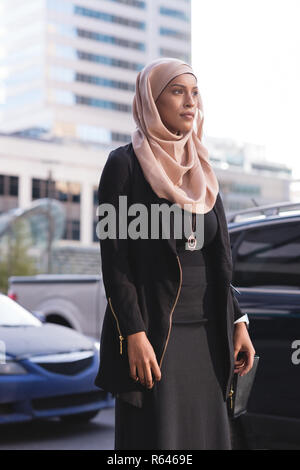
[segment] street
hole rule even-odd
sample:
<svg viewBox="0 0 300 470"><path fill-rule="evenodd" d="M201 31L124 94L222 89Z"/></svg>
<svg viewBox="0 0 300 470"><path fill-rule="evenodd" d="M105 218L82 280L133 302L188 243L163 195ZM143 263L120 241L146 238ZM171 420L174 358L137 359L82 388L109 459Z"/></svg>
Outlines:
<svg viewBox="0 0 300 470"><path fill-rule="evenodd" d="M58 419L44 420L26 423L20 423L0 426L0 450L112 450L114 447L114 408L110 408L101 411L94 419L87 423L78 425L64 423Z"/></svg>

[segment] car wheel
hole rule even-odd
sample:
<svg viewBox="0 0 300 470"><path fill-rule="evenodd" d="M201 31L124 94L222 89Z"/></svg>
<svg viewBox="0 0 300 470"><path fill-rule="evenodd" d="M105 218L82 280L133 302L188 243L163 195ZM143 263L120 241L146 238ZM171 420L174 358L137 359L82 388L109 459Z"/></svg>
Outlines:
<svg viewBox="0 0 300 470"><path fill-rule="evenodd" d="M60 419L65 422L72 423L80 423L87 422L95 417L101 410L95 410L97 411L93 411L75 414L69 415L64 415L60 416Z"/></svg>

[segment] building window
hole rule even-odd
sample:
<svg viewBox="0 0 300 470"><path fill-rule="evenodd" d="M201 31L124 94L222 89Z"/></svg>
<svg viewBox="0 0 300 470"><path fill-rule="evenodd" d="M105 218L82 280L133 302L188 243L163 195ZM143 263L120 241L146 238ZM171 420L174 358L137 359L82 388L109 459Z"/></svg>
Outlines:
<svg viewBox="0 0 300 470"><path fill-rule="evenodd" d="M5 108L11 110L25 106L30 106L35 105L38 103L42 103L45 95L42 89L37 88L33 88L24 92L16 93L13 95L9 95L6 99L4 103Z"/></svg>
<svg viewBox="0 0 300 470"><path fill-rule="evenodd" d="M163 6L161 6L159 12L160 10L160 14L174 18L188 22L190 19L188 15L183 11L174 9L167 8Z"/></svg>
<svg viewBox="0 0 300 470"><path fill-rule="evenodd" d="M93 193L93 197L94 211L95 213L96 214L96 209L98 205L98 189L96 188L94 188ZM95 215L95 217L97 216Z"/></svg>
<svg viewBox="0 0 300 470"><path fill-rule="evenodd" d="M146 5L145 1L137 0L106 0L108 1L123 4L134 7L142 9L146 9Z"/></svg>
<svg viewBox="0 0 300 470"><path fill-rule="evenodd" d="M47 29L49 33L59 34L65 36L69 37L74 38L78 37L87 39L108 44L116 45L120 47L128 48L136 50L145 51L146 47L144 42L136 41L131 39L108 34L96 31L92 31L87 29L80 28L73 26L52 21L48 23Z"/></svg>
<svg viewBox="0 0 300 470"><path fill-rule="evenodd" d="M99 240L98 235L97 237L96 227L97 229L97 224L98 222L97 221L93 221L93 242L98 242Z"/></svg>
<svg viewBox="0 0 300 470"><path fill-rule="evenodd" d="M132 19L114 15L96 10L75 5L74 8L74 14L82 16L90 17L96 19L117 24L142 30L146 30L146 26L145 22L137 21Z"/></svg>
<svg viewBox="0 0 300 470"><path fill-rule="evenodd" d="M111 110L124 112L129 113L131 113L131 105L109 101L101 99L86 96L76 95L75 96L75 100L76 104L84 105L93 107L97 107Z"/></svg>
<svg viewBox="0 0 300 470"><path fill-rule="evenodd" d="M111 142L111 132L107 129L95 126L83 125L77 125L76 128L77 137L82 141L90 142L94 142L102 144L110 144Z"/></svg>
<svg viewBox="0 0 300 470"><path fill-rule="evenodd" d="M4 195L4 175L0 175L0 195Z"/></svg>
<svg viewBox="0 0 300 470"><path fill-rule="evenodd" d="M129 91L127 90L135 92L135 84L133 83L126 82L114 80L103 77L95 76L82 73L78 72L76 72L75 77L75 81L93 84L93 85L109 87Z"/></svg>
<svg viewBox="0 0 300 470"><path fill-rule="evenodd" d="M14 196L18 197L18 177L13 176L9 176L9 194L10 196Z"/></svg>
<svg viewBox="0 0 300 470"><path fill-rule="evenodd" d="M63 235L63 239L66 240L74 240L79 241L80 239L80 222L79 220L75 220L69 219L66 221L65 230L65 231Z"/></svg>
<svg viewBox="0 0 300 470"><path fill-rule="evenodd" d="M145 51L145 45L144 43L131 40L101 33L97 32L94 32L78 28L76 28L76 35L80 37L97 41L111 44L127 48L135 49L136 50Z"/></svg>
<svg viewBox="0 0 300 470"><path fill-rule="evenodd" d="M164 27L160 27L159 31L160 35L170 37L181 40L186 41L190 41L190 35L191 34L180 31Z"/></svg>
<svg viewBox="0 0 300 470"><path fill-rule="evenodd" d="M4 175L0 175L0 195L7 196L14 196L18 197L19 178L15 176Z"/></svg>
<svg viewBox="0 0 300 470"><path fill-rule="evenodd" d="M112 132L112 138L111 136L112 141L117 142L122 142L129 143L131 139L131 135L127 134L120 133L114 132Z"/></svg>
<svg viewBox="0 0 300 470"><path fill-rule="evenodd" d="M141 64L121 59L118 59L106 56L99 55L88 52L76 50L78 58L78 59L93 62L99 63L110 66L137 71L139 71L143 68L143 64Z"/></svg>
<svg viewBox="0 0 300 470"><path fill-rule="evenodd" d="M81 190L80 183L57 182L33 178L32 181L32 199L36 199L41 198L50 197L64 203L73 203L80 204L80 194Z"/></svg>
<svg viewBox="0 0 300 470"><path fill-rule="evenodd" d="M70 60L83 60L95 63L100 63L112 67L116 67L136 71L140 71L144 66L144 64L139 63L111 57L92 53L80 50L74 49L73 47L59 44L52 43L49 52L55 56Z"/></svg>
<svg viewBox="0 0 300 470"><path fill-rule="evenodd" d="M54 192L54 188L55 182L53 181L46 180L33 178L32 181L32 199L46 198L50 196L57 199L57 198Z"/></svg>
<svg viewBox="0 0 300 470"><path fill-rule="evenodd" d="M18 206L19 178L15 176L5 175L0 175L0 213L7 211Z"/></svg>
<svg viewBox="0 0 300 470"><path fill-rule="evenodd" d="M97 76L84 73L80 72L76 72L71 69L64 68L60 67L50 67L50 78L54 80L66 82L70 83L74 82L78 82L87 83L92 85L111 88L135 92L135 84L123 81L115 80L104 77Z"/></svg>

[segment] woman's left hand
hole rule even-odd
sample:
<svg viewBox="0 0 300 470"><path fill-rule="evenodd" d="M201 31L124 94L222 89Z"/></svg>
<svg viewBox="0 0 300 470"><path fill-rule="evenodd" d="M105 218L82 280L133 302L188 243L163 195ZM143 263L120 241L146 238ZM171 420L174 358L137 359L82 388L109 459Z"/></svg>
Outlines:
<svg viewBox="0 0 300 470"><path fill-rule="evenodd" d="M239 373L240 376L247 374L253 366L255 350L252 343L248 333L247 327L245 322L239 322L234 325L234 334L233 338L234 354L235 366L234 373ZM240 353L241 359L237 360L238 353Z"/></svg>

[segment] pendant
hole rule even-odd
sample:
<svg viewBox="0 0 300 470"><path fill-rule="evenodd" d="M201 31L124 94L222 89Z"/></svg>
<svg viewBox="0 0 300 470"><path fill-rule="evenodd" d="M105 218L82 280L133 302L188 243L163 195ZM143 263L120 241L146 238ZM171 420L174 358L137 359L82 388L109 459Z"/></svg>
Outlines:
<svg viewBox="0 0 300 470"><path fill-rule="evenodd" d="M197 241L194 235L194 233L192 233L189 237L187 242L188 246L188 249L193 251L194 250L195 250L197 243Z"/></svg>

